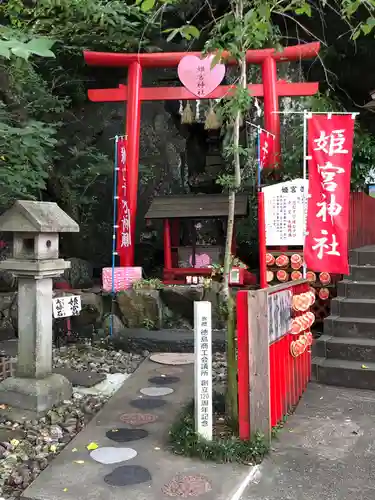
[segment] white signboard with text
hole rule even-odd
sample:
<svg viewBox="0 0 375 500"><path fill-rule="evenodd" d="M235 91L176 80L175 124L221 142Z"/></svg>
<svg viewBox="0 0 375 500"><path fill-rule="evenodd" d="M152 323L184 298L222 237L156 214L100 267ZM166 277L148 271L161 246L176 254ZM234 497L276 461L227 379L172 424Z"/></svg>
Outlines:
<svg viewBox="0 0 375 500"><path fill-rule="evenodd" d="M308 180L299 179L276 184L263 188L265 213L266 239L266 246L277 246L288 245L303 246L305 237L307 209Z"/></svg>
<svg viewBox="0 0 375 500"><path fill-rule="evenodd" d="M66 317L75 316L79 315L81 310L81 297L78 295L73 295L69 296L65 296L59 297L53 299L53 317L57 319Z"/></svg>
<svg viewBox="0 0 375 500"><path fill-rule="evenodd" d="M195 363L195 426L197 434L207 440L212 440L212 333L211 310L211 302L203 301L198 302L194 302L194 341Z"/></svg>

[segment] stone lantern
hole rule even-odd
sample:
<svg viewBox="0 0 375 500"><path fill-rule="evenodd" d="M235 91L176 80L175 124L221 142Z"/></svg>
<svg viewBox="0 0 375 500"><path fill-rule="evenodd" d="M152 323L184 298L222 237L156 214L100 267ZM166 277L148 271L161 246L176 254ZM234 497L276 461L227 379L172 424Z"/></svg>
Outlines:
<svg viewBox="0 0 375 500"><path fill-rule="evenodd" d="M0 410L14 420L23 419L26 415L37 416L47 411L54 405L71 396L71 385L65 377L52 373L52 278L60 276L71 264L59 258L59 233L70 232L79 232L79 225L65 213L56 203L18 200L13 206L0 217L0 231L13 233L13 257L0 262L0 269L6 270L14 274L18 279L18 359L15 377L10 377L0 383L0 404L6 404L7 410Z"/></svg>

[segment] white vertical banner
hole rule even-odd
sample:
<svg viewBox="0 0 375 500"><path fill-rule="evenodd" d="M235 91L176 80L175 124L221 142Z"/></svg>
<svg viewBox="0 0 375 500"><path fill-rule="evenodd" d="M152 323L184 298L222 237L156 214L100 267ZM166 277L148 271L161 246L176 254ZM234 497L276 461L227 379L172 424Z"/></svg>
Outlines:
<svg viewBox="0 0 375 500"><path fill-rule="evenodd" d="M194 341L195 363L195 378L194 382L195 396L195 429L197 434L201 437L207 440L212 440L212 415L213 413L212 404L212 331L211 302L205 301L194 302Z"/></svg>

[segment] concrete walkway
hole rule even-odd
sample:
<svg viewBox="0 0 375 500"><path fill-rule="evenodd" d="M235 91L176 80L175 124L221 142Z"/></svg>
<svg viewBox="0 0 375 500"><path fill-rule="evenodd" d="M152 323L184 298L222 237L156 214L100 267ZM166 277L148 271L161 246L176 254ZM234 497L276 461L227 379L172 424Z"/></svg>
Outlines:
<svg viewBox="0 0 375 500"><path fill-rule="evenodd" d="M167 366L146 360L141 365L89 424L53 461L24 493L21 498L37 500L163 500L174 498L201 497L205 500L239 500L238 489L253 468L237 465L220 465L188 459L170 454L166 447L169 427L177 415L193 395L193 365ZM87 448L97 448L91 452Z"/></svg>
<svg viewBox="0 0 375 500"><path fill-rule="evenodd" d="M273 443L273 452L259 467L253 481L247 488L242 498L244 500L353 500L375 500L375 392L322 386L312 383L299 405L295 413Z"/></svg>

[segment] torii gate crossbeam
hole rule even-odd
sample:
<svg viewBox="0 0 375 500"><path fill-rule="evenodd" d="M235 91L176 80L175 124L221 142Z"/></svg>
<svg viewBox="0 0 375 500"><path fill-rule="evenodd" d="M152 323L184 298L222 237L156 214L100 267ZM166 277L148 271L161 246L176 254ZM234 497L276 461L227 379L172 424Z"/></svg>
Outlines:
<svg viewBox="0 0 375 500"><path fill-rule="evenodd" d="M107 53L84 51L85 62L91 66L114 67L128 67L127 87L122 85L114 89L93 89L88 91L88 96L91 101L98 102L127 102L126 133L128 140L127 160L128 180L128 204L131 216L131 246L125 256L121 266L134 266L134 257L135 226L137 203L141 102L149 100L194 100L198 98L183 87L156 87L148 88L142 87L142 68L156 68L177 67L181 59L188 54L200 57L201 53L196 52L154 53L129 54L123 53ZM294 61L304 59L310 59L318 55L320 48L320 44L315 42L306 44L288 47L279 52L273 49L251 50L247 51L246 58L248 64L261 64L263 84L259 85L249 85L249 92L254 96L264 98L264 128L276 136L270 161L273 165L279 163L281 157L279 103L279 97L286 96L301 96L314 95L318 90L318 83L288 83L277 80L277 62ZM232 86L220 86L204 99L220 98L231 92ZM235 60L229 58L225 63L231 65L236 64ZM223 53L222 58L226 59L230 54Z"/></svg>

